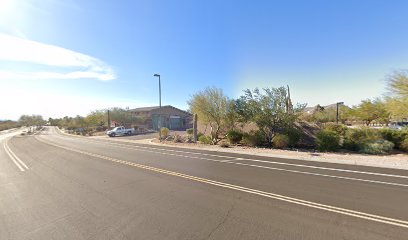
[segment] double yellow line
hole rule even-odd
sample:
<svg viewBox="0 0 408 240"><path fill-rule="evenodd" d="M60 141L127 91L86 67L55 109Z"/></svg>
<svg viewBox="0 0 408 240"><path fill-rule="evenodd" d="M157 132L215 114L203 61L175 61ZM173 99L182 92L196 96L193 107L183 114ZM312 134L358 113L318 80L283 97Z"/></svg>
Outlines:
<svg viewBox="0 0 408 240"><path fill-rule="evenodd" d="M37 138L40 142L70 151L113 162L155 172L182 178L198 182L212 185L224 188L261 196L294 204L322 210L358 218L405 228L408 228L408 221L401 220L357 211L318 203L295 198L258 190L221 182L176 172L131 162L97 154L75 149L53 143Z"/></svg>
<svg viewBox="0 0 408 240"><path fill-rule="evenodd" d="M24 172L24 171L29 169L27 165L19 158L16 155L9 147L8 144L8 139L7 139L5 140L4 141L3 146L5 150L5 151L10 158L19 169L20 171Z"/></svg>

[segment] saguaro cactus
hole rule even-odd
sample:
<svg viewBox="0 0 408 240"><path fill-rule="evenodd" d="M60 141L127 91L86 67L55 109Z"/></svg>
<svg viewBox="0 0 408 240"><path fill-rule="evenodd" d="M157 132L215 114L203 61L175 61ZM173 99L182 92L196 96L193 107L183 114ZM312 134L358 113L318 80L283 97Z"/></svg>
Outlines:
<svg viewBox="0 0 408 240"><path fill-rule="evenodd" d="M194 114L193 121L193 138L194 142L197 142L198 139L197 138L197 114Z"/></svg>

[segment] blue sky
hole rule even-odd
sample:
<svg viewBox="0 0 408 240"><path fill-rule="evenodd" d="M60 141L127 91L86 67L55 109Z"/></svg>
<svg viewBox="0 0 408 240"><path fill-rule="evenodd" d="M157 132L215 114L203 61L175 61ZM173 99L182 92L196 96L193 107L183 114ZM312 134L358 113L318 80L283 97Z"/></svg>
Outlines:
<svg viewBox="0 0 408 240"><path fill-rule="evenodd" d="M258 87L276 87L289 84L294 102L307 103L311 106L342 101L350 105L357 104L360 100L380 96L385 92L385 76L395 70L407 68L408 58L407 1L347 1L287 1L196 1L192 0L178 1L116 1L0 0L0 119L16 119L22 114L41 114L47 117L61 117L65 115L85 115L91 110L116 106L133 108L158 104L158 81L152 75L159 72L162 77L162 102L184 109L188 108L186 102L193 93L209 86L221 87L227 95L233 98L240 96L243 89Z"/></svg>

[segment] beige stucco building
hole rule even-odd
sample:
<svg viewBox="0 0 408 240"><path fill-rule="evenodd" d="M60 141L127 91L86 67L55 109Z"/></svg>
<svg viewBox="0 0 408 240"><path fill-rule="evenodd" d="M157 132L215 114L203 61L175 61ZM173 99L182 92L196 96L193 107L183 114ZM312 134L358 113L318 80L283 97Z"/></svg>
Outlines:
<svg viewBox="0 0 408 240"><path fill-rule="evenodd" d="M141 118L145 120L145 128L157 130L161 127L166 127L172 130L185 130L192 127L192 115L188 112L174 107L169 105L158 107L160 106L137 108L129 110L134 118Z"/></svg>

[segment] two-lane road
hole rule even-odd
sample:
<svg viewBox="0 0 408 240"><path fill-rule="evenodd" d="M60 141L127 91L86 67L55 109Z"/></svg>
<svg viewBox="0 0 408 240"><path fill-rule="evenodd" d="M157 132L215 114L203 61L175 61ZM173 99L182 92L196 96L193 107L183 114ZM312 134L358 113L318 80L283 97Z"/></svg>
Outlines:
<svg viewBox="0 0 408 240"><path fill-rule="evenodd" d="M371 239L408 239L408 171L272 158L155 146L69 136L58 134L54 128L46 128L42 133L32 136L17 136L1 140L0 156L0 239Z"/></svg>

